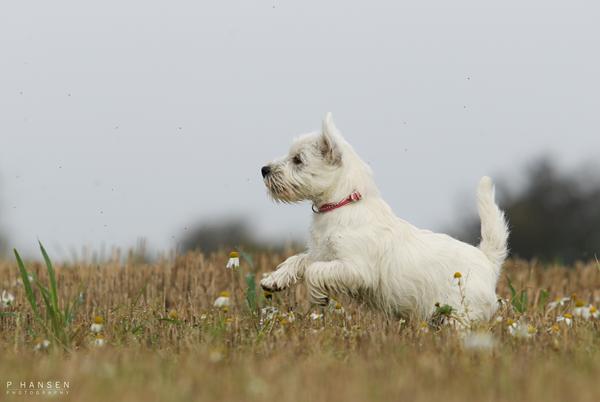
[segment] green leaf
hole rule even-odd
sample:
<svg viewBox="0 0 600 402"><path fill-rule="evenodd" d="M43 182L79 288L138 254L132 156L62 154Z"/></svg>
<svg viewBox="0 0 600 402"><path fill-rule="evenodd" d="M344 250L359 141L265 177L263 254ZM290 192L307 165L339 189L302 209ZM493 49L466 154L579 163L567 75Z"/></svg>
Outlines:
<svg viewBox="0 0 600 402"><path fill-rule="evenodd" d="M541 309L544 309L547 302L549 298L549 293L547 290L543 289L542 289L540 293L539 301L539 305Z"/></svg>
<svg viewBox="0 0 600 402"><path fill-rule="evenodd" d="M520 313L524 313L526 311L528 302L528 296L526 290L523 290L518 294L512 283L509 276L507 274L507 279L509 288L511 293L511 303L515 310Z"/></svg>
<svg viewBox="0 0 600 402"><path fill-rule="evenodd" d="M240 256L244 258L244 259L250 267L251 271L255 272L255 267L253 261L253 259L251 255L242 251L239 251Z"/></svg>
<svg viewBox="0 0 600 402"><path fill-rule="evenodd" d="M257 305L256 284L254 274L248 273L245 278L247 286L246 295L246 300L251 311L257 311Z"/></svg>
<svg viewBox="0 0 600 402"><path fill-rule="evenodd" d="M36 297L31 286L31 283L29 279L29 275L25 268L24 264L19 254L16 249L13 249L17 262L18 268L20 272L23 284L25 289L26 297L30 304L36 318L41 319L38 308L37 303Z"/></svg>
<svg viewBox="0 0 600 402"><path fill-rule="evenodd" d="M56 279L55 272L51 261L46 251L41 242L39 244L43 257L45 261L48 273L50 284L50 299L52 303L53 309L56 314L60 315L60 311L58 307L58 299Z"/></svg>
<svg viewBox="0 0 600 402"><path fill-rule="evenodd" d="M514 300L516 296L516 291L509 276L507 274L507 280L508 284L511 294L511 300Z"/></svg>

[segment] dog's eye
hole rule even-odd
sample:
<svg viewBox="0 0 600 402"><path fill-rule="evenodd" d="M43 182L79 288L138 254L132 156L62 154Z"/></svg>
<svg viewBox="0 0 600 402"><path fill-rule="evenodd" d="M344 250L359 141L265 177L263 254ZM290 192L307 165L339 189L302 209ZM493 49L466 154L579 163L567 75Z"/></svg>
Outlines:
<svg viewBox="0 0 600 402"><path fill-rule="evenodd" d="M301 155L297 155L295 156L294 156L292 160L295 165L299 165L302 164L302 160L300 156Z"/></svg>

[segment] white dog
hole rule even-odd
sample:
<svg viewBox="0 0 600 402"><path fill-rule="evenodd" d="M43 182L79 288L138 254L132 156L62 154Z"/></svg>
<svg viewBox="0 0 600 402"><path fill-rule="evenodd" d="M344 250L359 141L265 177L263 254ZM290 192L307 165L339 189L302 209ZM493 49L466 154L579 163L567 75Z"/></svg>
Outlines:
<svg viewBox="0 0 600 402"><path fill-rule="evenodd" d="M428 319L436 312L436 304L451 306L457 314L469 320L487 320L495 313L498 303L495 288L503 262L507 255L508 228L504 216L495 203L493 185L490 178L482 177L478 190L478 208L481 221L481 242L478 248L445 235L419 229L395 216L388 204L382 199L372 177L371 169L359 157L334 126L330 113L326 115L321 132L304 135L294 142L288 155L263 167L262 172L265 184L273 199L283 202L311 201L315 212L307 251L289 258L260 282L264 289L275 291L284 289L304 278L312 302L323 305L328 303L330 294L344 294L359 299L390 314Z"/></svg>

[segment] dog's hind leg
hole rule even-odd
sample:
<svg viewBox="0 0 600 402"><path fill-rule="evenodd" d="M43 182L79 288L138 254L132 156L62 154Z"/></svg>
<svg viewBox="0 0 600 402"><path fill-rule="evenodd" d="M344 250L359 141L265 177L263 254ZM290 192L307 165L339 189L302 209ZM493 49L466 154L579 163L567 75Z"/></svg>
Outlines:
<svg viewBox="0 0 600 402"><path fill-rule="evenodd" d="M261 280L261 285L264 290L273 291L280 291L285 289L294 284L303 277L307 262L307 253L302 253L290 257L278 266L274 272L272 272L266 277Z"/></svg>
<svg viewBox="0 0 600 402"><path fill-rule="evenodd" d="M320 305L327 305L329 301L329 292L333 293L353 295L360 289L364 287L364 281L356 270L350 265L341 260L335 260L331 261L321 261L312 263L306 268L305 275L306 283L310 299L312 303Z"/></svg>

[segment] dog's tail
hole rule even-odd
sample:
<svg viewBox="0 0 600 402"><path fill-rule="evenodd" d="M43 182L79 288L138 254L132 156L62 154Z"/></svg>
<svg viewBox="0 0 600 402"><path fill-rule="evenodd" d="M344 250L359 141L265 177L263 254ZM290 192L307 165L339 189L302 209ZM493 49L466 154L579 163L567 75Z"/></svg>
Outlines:
<svg viewBox="0 0 600 402"><path fill-rule="evenodd" d="M495 192L492 180L485 175L480 181L477 194L478 202L478 207L481 223L481 241L478 248L484 253L494 266L497 274L500 273L501 267L508 254L508 248L507 244L509 231L504 213L500 210L495 202Z"/></svg>

